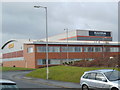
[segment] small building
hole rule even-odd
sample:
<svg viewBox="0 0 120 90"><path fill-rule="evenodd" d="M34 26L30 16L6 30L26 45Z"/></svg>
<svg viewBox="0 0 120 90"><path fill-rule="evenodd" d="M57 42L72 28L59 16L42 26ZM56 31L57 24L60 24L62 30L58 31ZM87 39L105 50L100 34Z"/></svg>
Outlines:
<svg viewBox="0 0 120 90"><path fill-rule="evenodd" d="M60 34L53 36L49 37L49 39L50 41L55 40L66 40L69 39L67 40L80 41L112 41L112 32L110 31L102 31L88 30L77 30L69 31L68 29L68 32L61 34ZM46 39L41 39L44 40Z"/></svg>

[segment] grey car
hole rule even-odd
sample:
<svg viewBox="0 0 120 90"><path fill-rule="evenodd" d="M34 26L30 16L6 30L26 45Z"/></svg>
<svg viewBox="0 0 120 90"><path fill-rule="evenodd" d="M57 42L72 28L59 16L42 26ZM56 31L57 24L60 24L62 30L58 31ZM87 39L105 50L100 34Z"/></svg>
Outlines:
<svg viewBox="0 0 120 90"><path fill-rule="evenodd" d="M82 89L83 90L95 89L96 90L96 89L99 90L97 89L101 90L105 90L103 89L108 90L120 90L120 72L116 70L110 69L103 69L101 70L96 70L84 72L84 73L80 79L80 85Z"/></svg>

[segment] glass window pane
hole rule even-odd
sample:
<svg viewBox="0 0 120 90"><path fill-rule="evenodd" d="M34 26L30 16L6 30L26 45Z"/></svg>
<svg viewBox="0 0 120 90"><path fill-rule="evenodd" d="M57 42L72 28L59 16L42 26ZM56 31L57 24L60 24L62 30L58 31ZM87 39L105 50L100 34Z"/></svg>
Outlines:
<svg viewBox="0 0 120 90"><path fill-rule="evenodd" d="M96 73L92 73L89 75L89 79L91 79L95 80Z"/></svg>
<svg viewBox="0 0 120 90"><path fill-rule="evenodd" d="M97 80L101 81L106 78L100 73L97 73L96 77L96 81Z"/></svg>
<svg viewBox="0 0 120 90"><path fill-rule="evenodd" d="M94 47L88 47L88 52L93 52L94 51Z"/></svg>
<svg viewBox="0 0 120 90"><path fill-rule="evenodd" d="M43 59L42 62L43 65L47 64L46 63L46 59ZM51 62L52 61L48 60L48 64L51 64Z"/></svg>
<svg viewBox="0 0 120 90"><path fill-rule="evenodd" d="M46 59L42 60L42 64L46 64L46 60L44 60Z"/></svg>
<svg viewBox="0 0 120 90"><path fill-rule="evenodd" d="M75 47L75 52L82 52L82 47Z"/></svg>
<svg viewBox="0 0 120 90"><path fill-rule="evenodd" d="M88 73L84 75L84 76L82 77L87 79L88 77Z"/></svg>
<svg viewBox="0 0 120 90"><path fill-rule="evenodd" d="M37 65L42 65L42 59L38 59L37 61Z"/></svg>
<svg viewBox="0 0 120 90"><path fill-rule="evenodd" d="M94 47L84 47L84 52L94 52Z"/></svg>
<svg viewBox="0 0 120 90"><path fill-rule="evenodd" d="M95 52L102 52L102 47L95 47L94 50L95 48Z"/></svg>
<svg viewBox="0 0 120 90"><path fill-rule="evenodd" d="M60 52L60 47L56 47L52 46L54 47L49 47L48 50L50 52Z"/></svg>
<svg viewBox="0 0 120 90"><path fill-rule="evenodd" d="M41 46L37 47L37 52L46 52L46 47L44 46Z"/></svg>
<svg viewBox="0 0 120 90"><path fill-rule="evenodd" d="M103 51L106 52L110 52L110 47L104 47Z"/></svg>
<svg viewBox="0 0 120 90"><path fill-rule="evenodd" d="M75 47L68 47L68 51L71 52L75 52Z"/></svg>
<svg viewBox="0 0 120 90"><path fill-rule="evenodd" d="M33 47L28 47L27 50L28 53L32 53L33 51Z"/></svg>
<svg viewBox="0 0 120 90"><path fill-rule="evenodd" d="M110 52L119 52L119 48L117 47L111 47L110 50Z"/></svg>
<svg viewBox="0 0 120 90"><path fill-rule="evenodd" d="M61 51L63 52L67 52L67 47L61 47Z"/></svg>
<svg viewBox="0 0 120 90"><path fill-rule="evenodd" d="M49 52L53 52L53 47L49 47L48 50Z"/></svg>
<svg viewBox="0 0 120 90"><path fill-rule="evenodd" d="M84 47L84 52L88 52L88 47Z"/></svg>

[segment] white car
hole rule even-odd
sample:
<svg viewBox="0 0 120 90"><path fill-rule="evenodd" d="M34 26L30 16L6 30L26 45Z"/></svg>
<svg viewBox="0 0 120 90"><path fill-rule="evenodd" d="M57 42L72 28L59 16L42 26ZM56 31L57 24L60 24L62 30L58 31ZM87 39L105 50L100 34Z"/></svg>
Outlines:
<svg viewBox="0 0 120 90"><path fill-rule="evenodd" d="M97 90L95 89L99 90L97 89L102 90L120 90L120 72L116 70L108 69L104 69L100 70L96 70L84 72L84 73L80 79L80 85L82 89L83 90L87 90L92 89L90 88Z"/></svg>
<svg viewBox="0 0 120 90"><path fill-rule="evenodd" d="M9 80L1 79L0 80L0 90L18 90L18 87L17 87L15 82Z"/></svg>

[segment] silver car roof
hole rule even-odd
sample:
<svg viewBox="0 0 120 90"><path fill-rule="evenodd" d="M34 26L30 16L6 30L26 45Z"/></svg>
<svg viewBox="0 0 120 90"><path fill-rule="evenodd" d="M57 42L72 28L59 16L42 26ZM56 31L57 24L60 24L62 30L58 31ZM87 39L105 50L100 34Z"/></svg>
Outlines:
<svg viewBox="0 0 120 90"><path fill-rule="evenodd" d="M1 79L0 78L0 83L11 83L15 84L15 82L9 80Z"/></svg>
<svg viewBox="0 0 120 90"><path fill-rule="evenodd" d="M113 69L102 69L98 70L87 71L84 73L96 72L104 73L107 72L113 71Z"/></svg>

